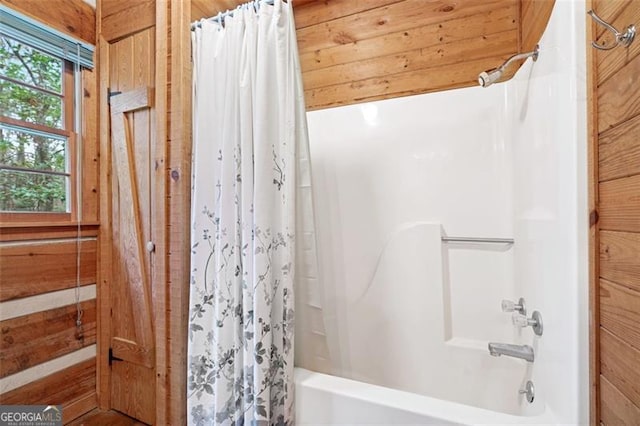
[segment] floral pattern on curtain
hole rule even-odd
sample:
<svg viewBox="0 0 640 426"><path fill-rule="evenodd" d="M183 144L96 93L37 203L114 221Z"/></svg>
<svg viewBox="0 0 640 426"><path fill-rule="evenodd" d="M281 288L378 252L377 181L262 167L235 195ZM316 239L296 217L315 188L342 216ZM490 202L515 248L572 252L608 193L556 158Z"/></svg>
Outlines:
<svg viewBox="0 0 640 426"><path fill-rule="evenodd" d="M253 3L241 6L222 25L204 20L192 36L194 67L194 141L193 164L190 307L188 353L188 415L190 425L289 425L295 423L293 400L294 289L296 227L296 190L300 176L300 154L309 155L303 94L291 4L276 0L273 5L261 4L256 13Z"/></svg>

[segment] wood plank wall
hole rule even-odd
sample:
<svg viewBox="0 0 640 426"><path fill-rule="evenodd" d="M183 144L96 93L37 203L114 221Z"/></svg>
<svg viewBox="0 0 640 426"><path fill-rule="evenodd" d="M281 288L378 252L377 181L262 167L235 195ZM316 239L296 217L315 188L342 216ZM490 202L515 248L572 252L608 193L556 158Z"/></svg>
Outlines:
<svg viewBox="0 0 640 426"><path fill-rule="evenodd" d="M479 72L496 67L517 51L518 29L518 2L502 0L445 2L427 2L420 0L407 0L395 2L366 2L368 10L356 2L340 2L341 14L334 17L321 9L337 7L330 3L314 2L297 8L298 42L308 109L313 109L476 85Z"/></svg>
<svg viewBox="0 0 640 426"><path fill-rule="evenodd" d="M539 42L542 35L549 21L555 2L555 0L521 0L520 5L520 35L519 40L520 52L525 52L532 51Z"/></svg>
<svg viewBox="0 0 640 426"><path fill-rule="evenodd" d="M518 52L531 50L540 39L553 8L554 0L486 0L481 2L474 0L453 1L443 0L379 0L363 1L336 0L332 1L294 1L294 8L300 56L308 111L316 109L476 85L480 71L497 67L508 57ZM195 20L233 7L242 1L224 0L210 1L192 0L192 19ZM516 64L505 72L504 80L511 78L521 64Z"/></svg>
<svg viewBox="0 0 640 426"><path fill-rule="evenodd" d="M191 273L189 264L190 242L185 236L189 231L190 221L185 219L190 216L191 186L190 178L191 174L191 86L191 37L190 33L191 5L190 1L170 0L170 14L158 20L158 28L164 28L173 36L165 45L170 61L162 66L158 63L158 69L162 68L166 78L164 86L160 85L162 80L158 78L158 89L164 93L167 122L159 126L159 134L163 133L167 144L168 159L166 166L168 175L165 224L167 233L164 243L166 258L166 271L165 303L157 307L167 313L157 325L159 344L158 369L165 378L165 387L159 390L166 400L164 412L158 414L158 420L163 419L170 424L187 424L186 398L187 382L184 372L187 368L187 334L189 289L184 283L188 282Z"/></svg>
<svg viewBox="0 0 640 426"><path fill-rule="evenodd" d="M95 10L88 4L80 0L50 0L46 1L38 0L0 0L1 4L49 26L59 31L73 36L89 44L95 44Z"/></svg>
<svg viewBox="0 0 640 426"><path fill-rule="evenodd" d="M95 296L97 263L96 251L98 224L83 225L81 241L76 240L76 226L38 227L23 227L23 232L4 223L0 229L0 276L2 280L0 291L0 404L62 404L65 423L96 407L95 350L97 325ZM82 313L82 327L76 327L76 256L80 254L80 289L78 294Z"/></svg>
<svg viewBox="0 0 640 426"><path fill-rule="evenodd" d="M96 297L98 230L98 168L96 72L86 70L82 71L83 94L80 106L83 110L82 137L82 219L78 233L78 223L0 223L0 366L0 404L61 404L63 408L63 419L66 423L96 407ZM95 11L81 0L56 0L49 2L34 0L0 0L0 3L88 43L95 43ZM78 295L82 312L82 327L76 326L76 254L80 255L80 288Z"/></svg>
<svg viewBox="0 0 640 426"><path fill-rule="evenodd" d="M609 51L599 51L591 49L589 67L591 91L591 121L593 140L591 152L592 199L592 245L600 254L593 259L592 309L592 424L616 425L621 424L640 424L640 314L640 89L637 78L640 73L640 44L636 41L627 49L619 47ZM604 19L618 28L625 28L630 24L640 25L640 1L627 1L594 0L590 6ZM602 44L611 43L610 34L593 22L589 31L590 39Z"/></svg>

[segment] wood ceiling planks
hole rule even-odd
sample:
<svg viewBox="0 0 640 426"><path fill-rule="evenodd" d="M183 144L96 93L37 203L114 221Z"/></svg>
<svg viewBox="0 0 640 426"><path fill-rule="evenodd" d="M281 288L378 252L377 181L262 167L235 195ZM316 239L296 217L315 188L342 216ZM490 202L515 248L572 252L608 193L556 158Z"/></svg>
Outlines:
<svg viewBox="0 0 640 426"><path fill-rule="evenodd" d="M311 110L368 101L477 85L477 76L481 71L499 66L507 58L520 51L519 47L537 43L546 26L554 1L510 0L327 0L321 1L293 0L301 65L303 76L307 109ZM192 16L194 20L228 9L243 2L236 0L192 0ZM514 66L505 73L505 79L510 78L518 67Z"/></svg>
<svg viewBox="0 0 640 426"><path fill-rule="evenodd" d="M362 11L348 7L344 2L332 2L301 6L296 9L296 19L304 17L312 6L316 14L321 6L328 10L341 3L344 16L297 30L308 110L367 101L475 85L479 71L497 66L506 58L517 51L518 39L518 4L517 0L463 1L443 1L405 0Z"/></svg>

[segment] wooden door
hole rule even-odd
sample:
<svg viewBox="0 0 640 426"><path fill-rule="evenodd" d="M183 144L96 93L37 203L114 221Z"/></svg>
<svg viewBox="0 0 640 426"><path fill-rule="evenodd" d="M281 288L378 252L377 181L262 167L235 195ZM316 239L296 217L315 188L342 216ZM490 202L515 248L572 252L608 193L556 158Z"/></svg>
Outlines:
<svg viewBox="0 0 640 426"><path fill-rule="evenodd" d="M153 266L153 246L151 233L154 217L151 207L154 189L151 178L151 154L153 150L155 117L152 107L152 88L154 79L154 29L150 28L109 44L109 62L112 66L109 73L112 172L111 189L111 233L112 237L110 303L111 307L110 346L110 364L111 370L110 385L111 407L151 425L155 420L155 364L151 273Z"/></svg>
<svg viewBox="0 0 640 426"><path fill-rule="evenodd" d="M591 341L592 424L617 425L640 425L640 40L636 40L629 48L617 47L609 51L600 51L588 46L591 105L590 117L593 143L590 150L591 176L591 234L592 238ZM605 20L621 30L633 23L640 28L640 1L594 0L590 6ZM592 23L588 31L589 42L610 43L613 39L603 27Z"/></svg>

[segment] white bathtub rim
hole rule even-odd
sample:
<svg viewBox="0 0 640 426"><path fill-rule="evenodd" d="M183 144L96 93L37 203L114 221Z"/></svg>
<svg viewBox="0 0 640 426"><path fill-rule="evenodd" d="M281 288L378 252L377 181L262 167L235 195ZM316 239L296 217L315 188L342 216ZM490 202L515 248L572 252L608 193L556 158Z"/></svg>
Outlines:
<svg viewBox="0 0 640 426"><path fill-rule="evenodd" d="M553 425L557 424L552 414L547 406L542 414L531 416L519 416L496 412L480 408L403 391L370 384L340 377L319 373L297 367L294 373L296 386L301 386L358 400L386 406L418 415L422 415L441 419L451 422L466 425Z"/></svg>

